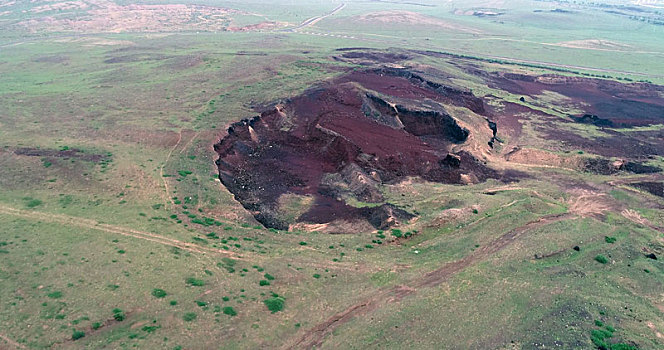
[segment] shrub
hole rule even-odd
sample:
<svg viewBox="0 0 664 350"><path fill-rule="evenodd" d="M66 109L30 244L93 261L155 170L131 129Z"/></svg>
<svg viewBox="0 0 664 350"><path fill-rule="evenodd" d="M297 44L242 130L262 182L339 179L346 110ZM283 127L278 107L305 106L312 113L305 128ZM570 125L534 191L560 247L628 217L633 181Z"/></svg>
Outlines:
<svg viewBox="0 0 664 350"><path fill-rule="evenodd" d="M196 304L200 307L205 307L207 306L207 302L203 301L195 301Z"/></svg>
<svg viewBox="0 0 664 350"><path fill-rule="evenodd" d="M223 308L223 313L232 317L237 315L237 313L233 308L233 307L228 306Z"/></svg>
<svg viewBox="0 0 664 350"><path fill-rule="evenodd" d="M197 318L197 314L193 312L188 312L183 315L182 318L184 321L189 322L193 321Z"/></svg>
<svg viewBox="0 0 664 350"><path fill-rule="evenodd" d="M605 242L608 243L615 243L617 239L614 237L605 236Z"/></svg>
<svg viewBox="0 0 664 350"><path fill-rule="evenodd" d="M303 241L299 242L299 246L300 245L302 246L307 245L307 243Z"/></svg>
<svg viewBox="0 0 664 350"><path fill-rule="evenodd" d="M151 294L155 297L158 298L163 298L168 295L166 291L162 289L156 288L155 290L154 288Z"/></svg>
<svg viewBox="0 0 664 350"><path fill-rule="evenodd" d="M117 308L113 309L113 317L115 320L120 322L124 320L126 317L124 313L121 309Z"/></svg>
<svg viewBox="0 0 664 350"><path fill-rule="evenodd" d="M591 333L591 340L593 344L599 348L601 348L608 349L608 345L605 340L606 336L601 330L592 330Z"/></svg>
<svg viewBox="0 0 664 350"><path fill-rule="evenodd" d="M84 337L85 336L85 332L81 331L73 330L72 339L74 341Z"/></svg>
<svg viewBox="0 0 664 350"><path fill-rule="evenodd" d="M393 236L397 238L401 238L403 235L401 230L397 229L392 229L391 232L392 236Z"/></svg>
<svg viewBox="0 0 664 350"><path fill-rule="evenodd" d="M267 280L260 280L259 283L260 286L266 286L270 285L270 282Z"/></svg>
<svg viewBox="0 0 664 350"><path fill-rule="evenodd" d="M596 326L600 327L604 326L603 322L599 320L595 320L594 322Z"/></svg>
<svg viewBox="0 0 664 350"><path fill-rule="evenodd" d="M189 277L184 281L188 284L192 286L204 286L205 284L205 282L203 280L192 277Z"/></svg>
<svg viewBox="0 0 664 350"><path fill-rule="evenodd" d="M229 301L231 299L227 296L225 296L221 298L223 299L221 300L225 301Z"/></svg>
<svg viewBox="0 0 664 350"><path fill-rule="evenodd" d="M147 325L142 327L142 330L148 333L151 333L160 328L160 326L147 326Z"/></svg>
<svg viewBox="0 0 664 350"><path fill-rule="evenodd" d="M608 263L608 259L604 256L602 255L598 255L593 259L596 261L602 264L604 264Z"/></svg>
<svg viewBox="0 0 664 350"><path fill-rule="evenodd" d="M92 329L95 330L99 329L100 328L102 324L99 322L94 322L91 326Z"/></svg>
<svg viewBox="0 0 664 350"><path fill-rule="evenodd" d="M168 303L173 306L177 305L178 302L176 300L172 300Z"/></svg>
<svg viewBox="0 0 664 350"><path fill-rule="evenodd" d="M266 305L268 309L271 313L275 313L279 311L283 310L285 303L285 299L273 293L273 297L264 300L264 304Z"/></svg>
<svg viewBox="0 0 664 350"><path fill-rule="evenodd" d="M26 204L27 207L30 208L34 208L42 204L43 203L41 200L37 199L30 199Z"/></svg>
<svg viewBox="0 0 664 350"><path fill-rule="evenodd" d="M223 258L222 259L222 263L225 265L229 266L233 266L237 263L236 262L235 260L230 258L225 257Z"/></svg>
<svg viewBox="0 0 664 350"><path fill-rule="evenodd" d="M275 277L267 273L264 274L265 279L270 280L274 280L275 278Z"/></svg>
<svg viewBox="0 0 664 350"><path fill-rule="evenodd" d="M62 297L63 293L60 291L56 291L46 295L50 298L57 299Z"/></svg>
<svg viewBox="0 0 664 350"><path fill-rule="evenodd" d="M320 274L313 274L313 278L319 279L321 276Z"/></svg>

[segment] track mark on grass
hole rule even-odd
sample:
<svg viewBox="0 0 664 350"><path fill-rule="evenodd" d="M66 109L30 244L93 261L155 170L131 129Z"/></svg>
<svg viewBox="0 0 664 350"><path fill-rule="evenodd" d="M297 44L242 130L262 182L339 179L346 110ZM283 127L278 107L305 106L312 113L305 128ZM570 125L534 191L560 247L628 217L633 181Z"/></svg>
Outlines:
<svg viewBox="0 0 664 350"><path fill-rule="evenodd" d="M4 205L0 205L0 213L20 217L51 222L66 225L74 226L121 235L154 242L160 244L179 248L188 251L201 254L207 253L226 256L232 256L239 259L236 253L219 249L205 247L152 233L113 225L100 223L94 220L59 214L52 214L43 212L22 210L10 207Z"/></svg>
<svg viewBox="0 0 664 350"><path fill-rule="evenodd" d="M177 148L180 143L182 139L182 133L181 129L178 135L178 139L175 145L171 149L168 154L163 164L160 169L160 176L163 182L165 189L165 196L166 194L165 200L166 202L170 201L171 204L174 205L174 201L173 200L170 196L170 192L166 178L164 176L164 169L168 163L172 154L176 148Z"/></svg>
<svg viewBox="0 0 664 350"><path fill-rule="evenodd" d="M500 251L511 244L525 233L543 225L575 217L575 215L568 213L547 215L510 231L499 237L489 244L482 247L462 259L448 263L437 269L426 274L422 277L412 281L407 285L415 287L408 287L400 285L378 291L368 298L361 302L351 306L345 310L332 316L323 322L306 331L292 343L282 346L286 349L298 349L302 348L309 349L319 347L327 335L332 332L339 326L358 316L366 314L385 304L398 301L416 292L417 288L432 287L437 286L461 270L485 260L492 255Z"/></svg>
<svg viewBox="0 0 664 350"><path fill-rule="evenodd" d="M7 343L11 346L18 349L27 349L26 347L21 344L18 343L2 334L0 334L0 339L4 340Z"/></svg>

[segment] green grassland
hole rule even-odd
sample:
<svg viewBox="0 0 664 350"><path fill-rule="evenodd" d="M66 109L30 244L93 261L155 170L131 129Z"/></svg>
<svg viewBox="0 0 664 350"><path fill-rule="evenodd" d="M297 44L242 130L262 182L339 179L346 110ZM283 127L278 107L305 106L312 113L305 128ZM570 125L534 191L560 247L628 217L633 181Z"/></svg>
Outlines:
<svg viewBox="0 0 664 350"><path fill-rule="evenodd" d="M257 107L292 96L358 65L329 59L339 47L358 47L435 50L485 58L501 57L539 62L537 67L466 59L487 69L549 72L547 64L576 66L571 71L664 82L663 27L625 19L585 6L572 13L533 13L533 9L550 9L559 7L549 2L511 1L500 18L455 15L454 10L489 6L420 1L435 8L403 3L348 1L341 12L296 32L142 33L27 33L14 24L31 16L27 1L1 7L13 12L0 17L0 286L0 348L245 349L289 347L314 327L352 306L374 299L381 307L339 324L324 337L323 348L523 348L596 348L599 341L651 350L664 346L659 333L664 333L662 199L626 186L609 186L616 177L545 168L517 168L530 175L513 189L485 193L504 184L493 181L467 186L422 183L388 186L385 195L391 202L419 214L420 220L394 231L342 235L268 230L259 225L217 180L213 147L231 122L257 114ZM339 3L278 1L267 5L261 1L172 1L145 1L144 3L191 3L234 8L292 24L330 12ZM377 26L357 21L354 16L388 9L416 12L482 31L481 35L410 24ZM589 187L647 219L651 226L629 220L614 208L584 216L573 210L571 189ZM412 61L449 72L456 84L518 102L518 98L487 87L454 65L454 60L421 56ZM619 52L554 46L548 44L596 38L632 46ZM423 275L469 257L471 264L431 286L417 286ZM497 252L485 253L487 248L534 221L562 215L562 219L531 227ZM388 291L397 285L417 289L404 299L392 300ZM53 155L67 149L77 149L76 157ZM30 149L46 155L19 155L18 149ZM584 125L586 136L601 133L596 127ZM643 252L658 252L659 260L648 259ZM253 16L239 18L237 23L252 24ZM569 28L553 31L561 20Z"/></svg>

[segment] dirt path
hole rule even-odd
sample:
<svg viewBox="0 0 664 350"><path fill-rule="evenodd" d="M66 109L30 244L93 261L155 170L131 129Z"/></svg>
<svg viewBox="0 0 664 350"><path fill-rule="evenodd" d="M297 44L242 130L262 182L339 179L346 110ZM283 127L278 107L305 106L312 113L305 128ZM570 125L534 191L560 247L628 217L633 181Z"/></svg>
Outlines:
<svg viewBox="0 0 664 350"><path fill-rule="evenodd" d="M23 210L10 207L0 204L0 214L4 214L66 225L79 227L121 235L149 241L164 245L175 247L191 252L202 254L211 254L237 258L236 254L233 252L207 247L197 245L166 237L156 234L113 225L100 223L94 220L58 214L53 214L36 211Z"/></svg>
<svg viewBox="0 0 664 350"><path fill-rule="evenodd" d="M176 143L173 147L169 152L163 165L161 166L160 171L160 176L163 182L165 189L165 202L170 202L172 206L173 204L174 206L174 202L170 196L170 192L166 178L164 176L164 169L169 161L172 154L178 146L180 143L182 139L182 132L181 130L178 134L178 139Z"/></svg>
<svg viewBox="0 0 664 350"><path fill-rule="evenodd" d="M293 28L287 30L289 31L293 31L309 26L313 25L323 19L333 15L342 10L346 5L345 3L342 3L334 9L325 15L312 17L304 21L300 24Z"/></svg>
<svg viewBox="0 0 664 350"><path fill-rule="evenodd" d="M1 334L0 335L0 339L4 340L7 343L12 347L18 349L27 349L26 347ZM0 349L5 349L5 348L0 346Z"/></svg>
<svg viewBox="0 0 664 350"><path fill-rule="evenodd" d="M283 346L282 349L298 349L303 348L308 349L319 347L327 335L341 325L358 316L366 314L386 304L400 300L416 292L418 288L434 287L440 284L458 272L466 268L484 260L508 246L527 232L543 225L575 217L575 215L568 213L547 215L508 232L496 239L491 243L476 250L471 254L459 260L448 263L437 269L426 274L420 278L407 283L410 287L400 285L378 291L368 298L361 302L351 306L343 311L334 315L323 322L306 331L295 340Z"/></svg>

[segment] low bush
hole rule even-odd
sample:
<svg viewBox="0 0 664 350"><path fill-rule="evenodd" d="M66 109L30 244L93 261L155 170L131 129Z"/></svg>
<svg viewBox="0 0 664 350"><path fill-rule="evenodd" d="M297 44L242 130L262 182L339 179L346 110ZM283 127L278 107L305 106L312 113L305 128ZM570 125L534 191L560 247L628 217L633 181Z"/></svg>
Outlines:
<svg viewBox="0 0 664 350"><path fill-rule="evenodd" d="M85 332L81 331L73 330L72 339L74 341L84 337L85 336Z"/></svg>
<svg viewBox="0 0 664 350"><path fill-rule="evenodd" d="M197 314L193 312L188 312L183 315L182 318L184 321L189 322L193 321L197 318Z"/></svg>
<svg viewBox="0 0 664 350"><path fill-rule="evenodd" d="M198 279L194 277L189 277L184 281L188 284L192 286L204 286L205 284L205 283L202 279Z"/></svg>
<svg viewBox="0 0 664 350"><path fill-rule="evenodd" d="M266 305L268 309L271 313L275 313L279 311L284 310L283 309L285 305L285 298L281 297L276 294L275 295L274 292L272 297L265 300L264 299L264 304Z"/></svg>
<svg viewBox="0 0 664 350"><path fill-rule="evenodd" d="M121 309L117 308L113 309L113 317L115 320L120 322L124 320L126 317L124 313Z"/></svg>
<svg viewBox="0 0 664 350"><path fill-rule="evenodd" d="M608 263L608 259L604 256L602 255L598 255L593 259L596 261L602 264L604 264Z"/></svg>
<svg viewBox="0 0 664 350"><path fill-rule="evenodd" d="M223 313L232 317L237 315L237 313L234 309L233 307L228 306L223 308Z"/></svg>
<svg viewBox="0 0 664 350"><path fill-rule="evenodd" d="M163 298L167 296L168 295L166 291L162 289L156 288L155 290L154 288L151 294L155 297L158 298Z"/></svg>

